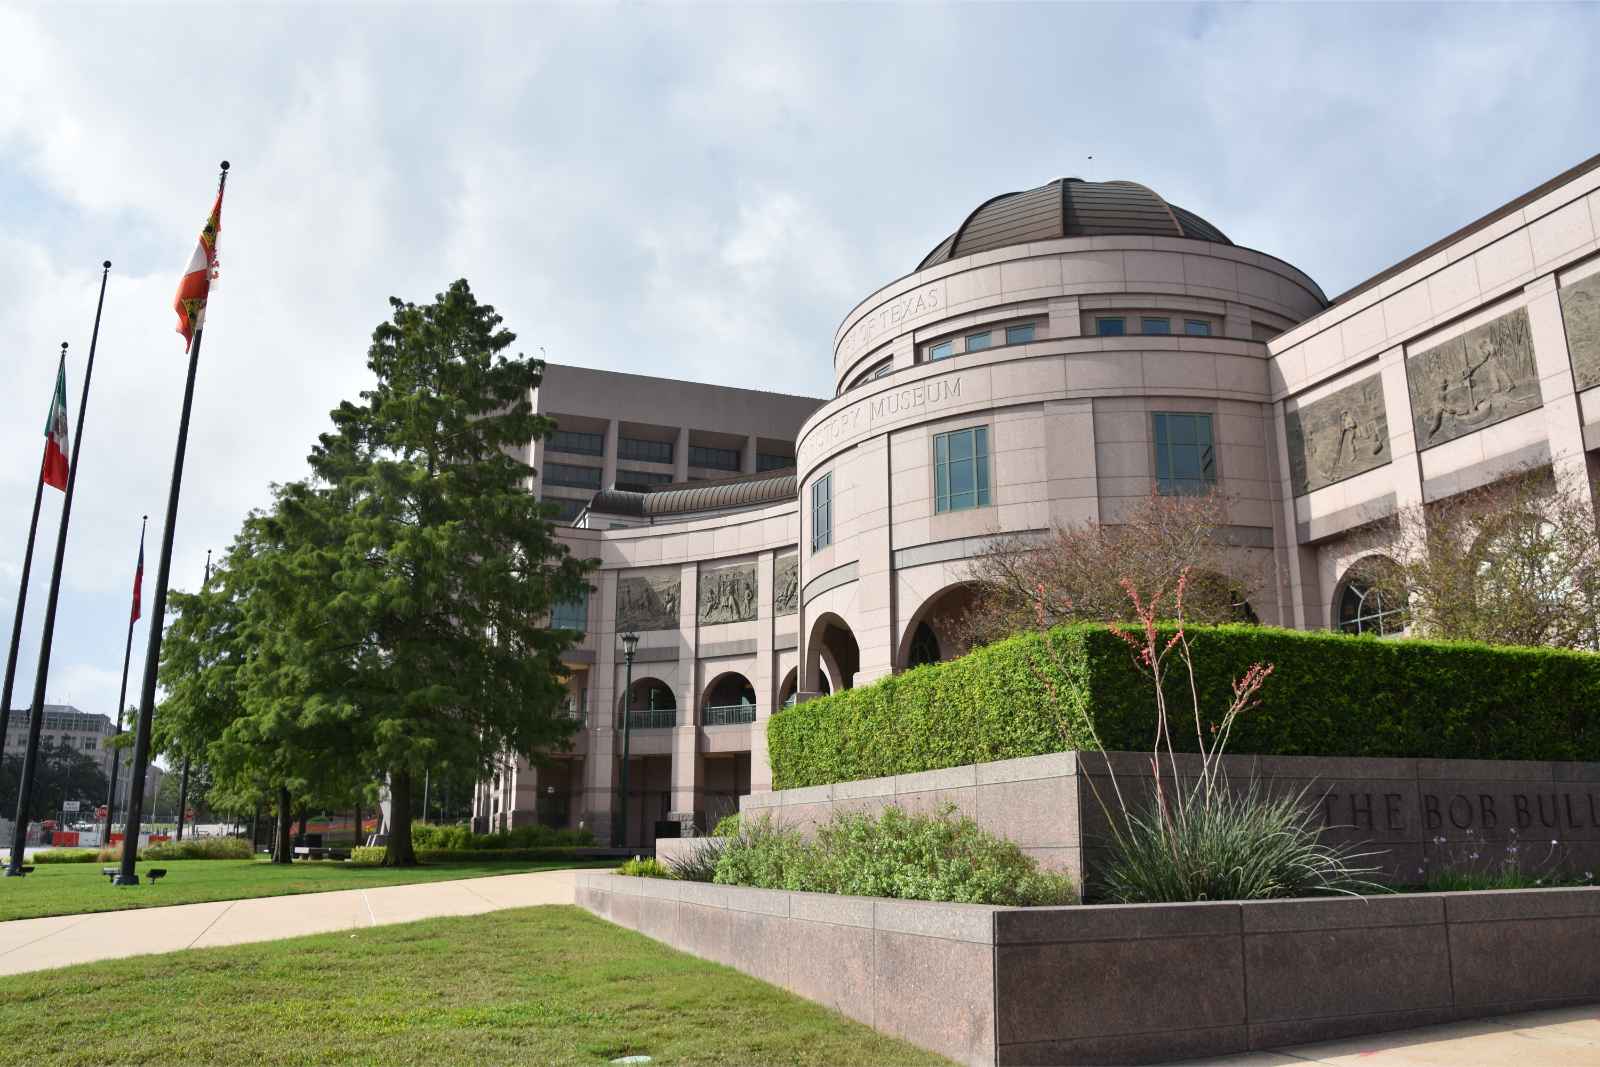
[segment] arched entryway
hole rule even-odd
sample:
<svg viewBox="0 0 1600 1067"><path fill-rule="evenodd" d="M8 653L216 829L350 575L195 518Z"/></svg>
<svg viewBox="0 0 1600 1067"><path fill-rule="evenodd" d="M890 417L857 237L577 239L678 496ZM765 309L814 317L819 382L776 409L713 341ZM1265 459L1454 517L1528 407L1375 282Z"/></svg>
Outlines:
<svg viewBox="0 0 1600 1067"><path fill-rule="evenodd" d="M798 694L798 668L790 670L779 689L778 700L779 709L793 706L796 702Z"/></svg>
<svg viewBox="0 0 1600 1067"><path fill-rule="evenodd" d="M700 724L707 726L729 725L754 722L756 717L756 696L754 687L743 673L727 672L716 677L705 689L701 702Z"/></svg>
<svg viewBox="0 0 1600 1067"><path fill-rule="evenodd" d="M619 701L618 727L621 728L621 713L626 709L630 714L632 729L667 728L677 725L676 702L672 688L658 678L646 677L634 680L626 698Z"/></svg>
<svg viewBox="0 0 1600 1067"><path fill-rule="evenodd" d="M809 683L806 688L813 692L830 693L852 688L856 674L860 668L860 650L850 626L839 616L830 612L819 616L812 625L806 648L806 677Z"/></svg>
<svg viewBox="0 0 1600 1067"><path fill-rule="evenodd" d="M967 650L961 638L960 620L973 607L974 587L968 583L958 583L947 587L926 599L913 615L902 636L897 662L898 668L905 669L955 658Z"/></svg>

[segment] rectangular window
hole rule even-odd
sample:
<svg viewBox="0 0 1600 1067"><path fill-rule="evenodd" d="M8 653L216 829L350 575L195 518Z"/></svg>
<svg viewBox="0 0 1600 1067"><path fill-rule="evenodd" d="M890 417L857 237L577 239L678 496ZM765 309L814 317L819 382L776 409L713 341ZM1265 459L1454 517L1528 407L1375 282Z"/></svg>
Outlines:
<svg viewBox="0 0 1600 1067"><path fill-rule="evenodd" d="M832 499L831 473L822 476L813 483L811 505L812 516L811 547L813 552L832 544L831 507Z"/></svg>
<svg viewBox="0 0 1600 1067"><path fill-rule="evenodd" d="M1185 321L1185 333L1189 336L1208 337L1212 335L1211 322L1204 320L1196 320L1190 319Z"/></svg>
<svg viewBox="0 0 1600 1067"><path fill-rule="evenodd" d="M1142 331L1144 335L1171 335L1171 322L1169 318L1161 317L1142 317L1141 321Z"/></svg>
<svg viewBox="0 0 1600 1067"><path fill-rule="evenodd" d="M552 610L550 625L552 629L567 629L582 632L587 631L587 595L571 601L557 603Z"/></svg>
<svg viewBox="0 0 1600 1067"><path fill-rule="evenodd" d="M675 477L670 473L629 470L617 470L616 481L617 486L636 485L659 485L672 483Z"/></svg>
<svg viewBox="0 0 1600 1067"><path fill-rule="evenodd" d="M601 456L604 451L604 434L561 430L552 431L546 441L546 450L580 455Z"/></svg>
<svg viewBox="0 0 1600 1067"><path fill-rule="evenodd" d="M970 334L965 337L965 351L969 353L989 348L992 344L992 331L987 331L980 333Z"/></svg>
<svg viewBox="0 0 1600 1067"><path fill-rule="evenodd" d="M736 472L740 470L740 454L739 450L705 446L691 445L689 451L689 462L691 466Z"/></svg>
<svg viewBox="0 0 1600 1067"><path fill-rule="evenodd" d="M556 509L555 520L565 522L575 520L586 506L585 501L560 498L545 498L544 503L555 505Z"/></svg>
<svg viewBox="0 0 1600 1067"><path fill-rule="evenodd" d="M987 427L975 427L969 429L934 435L936 513L940 513L986 506L990 504Z"/></svg>
<svg viewBox="0 0 1600 1067"><path fill-rule="evenodd" d="M1158 491L1165 495L1203 494L1210 491L1216 482L1216 474L1211 415L1203 413L1158 413L1153 413L1157 483Z"/></svg>
<svg viewBox="0 0 1600 1067"><path fill-rule="evenodd" d="M602 470L598 468L560 463L546 463L543 480L545 485L597 489L601 487Z"/></svg>
<svg viewBox="0 0 1600 1067"><path fill-rule="evenodd" d="M766 471L789 468L795 466L795 458L791 455L764 453L757 452L757 471Z"/></svg>
<svg viewBox="0 0 1600 1067"><path fill-rule="evenodd" d="M947 358L954 354L953 345L953 341L947 341L931 346L928 350L928 357L929 361L935 361Z"/></svg>
<svg viewBox="0 0 1600 1067"><path fill-rule="evenodd" d="M1098 317L1096 321L1096 333L1100 336L1123 336L1125 332L1125 319L1121 317Z"/></svg>
<svg viewBox="0 0 1600 1067"><path fill-rule="evenodd" d="M1035 324L1028 323L1010 326L1006 327L1006 341L1007 345L1033 342L1035 338Z"/></svg>
<svg viewBox="0 0 1600 1067"><path fill-rule="evenodd" d="M674 445L670 442L656 441L622 437L618 441L618 458L622 459L671 464L674 460Z"/></svg>

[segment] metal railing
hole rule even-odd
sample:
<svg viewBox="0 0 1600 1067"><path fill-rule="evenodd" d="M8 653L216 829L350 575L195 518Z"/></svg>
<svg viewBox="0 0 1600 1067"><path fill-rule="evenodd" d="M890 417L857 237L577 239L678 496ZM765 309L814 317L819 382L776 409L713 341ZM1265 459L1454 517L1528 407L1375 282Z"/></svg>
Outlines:
<svg viewBox="0 0 1600 1067"><path fill-rule="evenodd" d="M633 730L671 728L677 725L676 709L651 709L629 711L629 727ZM623 725L622 716L618 715L617 729L621 729Z"/></svg>
<svg viewBox="0 0 1600 1067"><path fill-rule="evenodd" d="M704 708L702 714L702 724L708 726L753 723L756 719L756 707L751 704L733 704L729 705L709 705Z"/></svg>

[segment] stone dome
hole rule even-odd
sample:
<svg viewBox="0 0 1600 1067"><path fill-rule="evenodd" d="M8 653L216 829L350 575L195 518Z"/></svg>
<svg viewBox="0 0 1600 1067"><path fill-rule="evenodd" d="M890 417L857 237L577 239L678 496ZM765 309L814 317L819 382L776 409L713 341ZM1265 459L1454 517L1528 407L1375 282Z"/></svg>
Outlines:
<svg viewBox="0 0 1600 1067"><path fill-rule="evenodd" d="M1196 239L1225 244L1232 243L1217 227L1195 214L1170 203L1145 185L1127 181L1092 182L1066 177L1031 190L998 195L978 206L954 233L939 243L917 266L919 271L962 256L1009 246L1066 237L1118 236L1133 235Z"/></svg>

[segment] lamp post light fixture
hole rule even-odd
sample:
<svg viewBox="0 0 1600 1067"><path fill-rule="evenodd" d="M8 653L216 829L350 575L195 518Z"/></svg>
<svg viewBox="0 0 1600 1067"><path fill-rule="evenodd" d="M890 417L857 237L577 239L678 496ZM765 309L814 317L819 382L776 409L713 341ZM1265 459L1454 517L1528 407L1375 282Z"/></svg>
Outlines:
<svg viewBox="0 0 1600 1067"><path fill-rule="evenodd" d="M620 778L620 800L618 808L621 831L621 843L626 848L629 831L628 809L629 769L630 756L632 667L640 636L635 632L630 631L621 635L625 664L625 688L623 704L623 748Z"/></svg>

